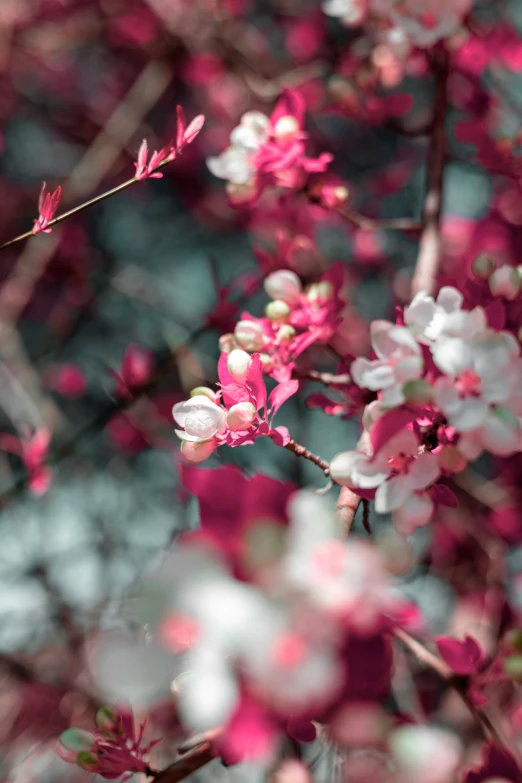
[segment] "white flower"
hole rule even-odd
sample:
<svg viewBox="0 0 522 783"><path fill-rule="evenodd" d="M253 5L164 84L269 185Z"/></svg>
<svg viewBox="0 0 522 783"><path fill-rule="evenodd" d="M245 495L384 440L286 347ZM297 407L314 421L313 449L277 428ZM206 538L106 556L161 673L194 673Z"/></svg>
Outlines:
<svg viewBox="0 0 522 783"><path fill-rule="evenodd" d="M359 25L364 19L368 12L369 0L326 0L321 7L324 13L329 16L341 19L342 23L348 26L352 26Z"/></svg>
<svg viewBox="0 0 522 783"><path fill-rule="evenodd" d="M264 288L267 294L274 300L281 300L291 306L298 305L302 291L302 285L300 279L293 271L281 269L272 273L265 278L264 284Z"/></svg>
<svg viewBox="0 0 522 783"><path fill-rule="evenodd" d="M204 395L196 395L188 400L174 405L172 412L175 420L185 431L176 430L176 433L181 440L197 443L209 440L219 433L223 433L226 428L226 413L224 409L217 405Z"/></svg>
<svg viewBox="0 0 522 783"><path fill-rule="evenodd" d="M504 265L494 271L489 278L489 285L491 293L495 296L501 296L510 301L514 300L520 291L521 281L516 268Z"/></svg>
<svg viewBox="0 0 522 783"><path fill-rule="evenodd" d="M372 0L372 10L387 16L392 23L402 28L414 44L422 48L428 48L432 46L438 41L455 33L461 24L464 17L470 10L473 0Z"/></svg>
<svg viewBox="0 0 522 783"><path fill-rule="evenodd" d="M469 342L459 338L449 338L441 340L432 348L434 363L446 374L435 381L433 393L435 402L447 419L450 425L460 432L467 432L483 426L491 413L492 406L501 406L509 408L511 399L519 397L522 380L522 370L519 358L519 345L510 333L486 330Z"/></svg>
<svg viewBox="0 0 522 783"><path fill-rule="evenodd" d="M379 513L387 513L396 511L410 501L406 514L415 514L416 508L420 517L417 524L424 524L428 504L414 506L410 499L412 495L423 491L436 481L441 473L435 455L427 451L419 453L419 443L417 437L409 429L404 429L388 440L376 455L372 457L357 451L345 452L336 456L331 462L330 473L333 479L347 487L365 489L376 489L375 500L375 510Z"/></svg>
<svg viewBox="0 0 522 783"><path fill-rule="evenodd" d="M423 360L420 346L411 332L408 328L395 325L386 321L373 321L370 327L372 346L379 359L372 361L359 357L352 363L351 370L352 378L358 386L375 391L381 390L381 396L380 400L383 406L392 407L400 405L406 401L402 388L406 382L421 377L423 368Z"/></svg>
<svg viewBox="0 0 522 783"><path fill-rule="evenodd" d="M404 311L404 317L405 323L421 341L429 344L444 336L451 336L469 339L485 329L487 325L486 317L482 308L478 307L471 311L462 310L463 296L457 289L448 286L441 288L436 301L430 296L423 292L418 293Z"/></svg>
<svg viewBox="0 0 522 783"><path fill-rule="evenodd" d="M207 158L207 165L212 174L222 179L228 180L233 186L241 186L248 185L255 179L256 169L254 163L255 154L259 148L267 139L269 118L260 112L248 112L242 116L239 125L234 128L230 137L231 144L218 156Z"/></svg>
<svg viewBox="0 0 522 783"><path fill-rule="evenodd" d="M463 749L462 744L455 733L437 727L418 725L405 725L394 730L389 738L389 742L391 754L401 773L401 779L408 783L416 783L421 780L425 783L444 783L453 778L462 756Z"/></svg>

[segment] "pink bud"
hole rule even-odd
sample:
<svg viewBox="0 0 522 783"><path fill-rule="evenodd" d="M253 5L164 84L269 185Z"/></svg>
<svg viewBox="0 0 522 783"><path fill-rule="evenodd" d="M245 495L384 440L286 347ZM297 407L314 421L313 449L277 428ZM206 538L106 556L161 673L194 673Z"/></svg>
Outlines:
<svg viewBox="0 0 522 783"><path fill-rule="evenodd" d="M203 386L199 386L192 389L190 393L189 397L192 398L196 396L204 396L216 404L218 398L217 394L213 390L208 387Z"/></svg>
<svg viewBox="0 0 522 783"><path fill-rule="evenodd" d="M268 303L265 309L266 317L273 323L284 323L287 321L291 311L288 304L281 300L277 300Z"/></svg>
<svg viewBox="0 0 522 783"><path fill-rule="evenodd" d="M234 431L248 429L256 418L257 412L255 406L249 402L241 402L232 406L227 413L226 421L229 428Z"/></svg>
<svg viewBox="0 0 522 783"><path fill-rule="evenodd" d="M235 349L228 355L227 366L228 370L234 381L241 383L245 383L248 371L252 363L252 360L248 353L240 349Z"/></svg>
<svg viewBox="0 0 522 783"><path fill-rule="evenodd" d="M264 288L269 297L275 300L281 300L291 306L295 306L299 303L302 290L301 282L298 276L291 270L279 270L270 274L264 281Z"/></svg>
<svg viewBox="0 0 522 783"><path fill-rule="evenodd" d="M184 458L191 462L197 463L205 460L213 453L217 445L216 441L213 439L197 442L183 441L181 447L181 453L183 454Z"/></svg>
<svg viewBox="0 0 522 783"><path fill-rule="evenodd" d="M220 352L229 354L233 350L237 347L237 343L234 334L229 333L222 335L219 339L219 344Z"/></svg>
<svg viewBox="0 0 522 783"><path fill-rule="evenodd" d="M296 334L296 330L290 325L286 324L281 326L277 333L277 339L280 344L290 343L294 338Z"/></svg>
<svg viewBox="0 0 522 783"><path fill-rule="evenodd" d="M254 352L262 349L264 343L262 327L257 322L248 320L242 320L237 323L234 333L235 338L239 347L249 352Z"/></svg>
<svg viewBox="0 0 522 783"><path fill-rule="evenodd" d="M307 290L307 297L310 303L317 306L321 306L332 299L334 294L334 289L332 284L328 281L320 281L309 286Z"/></svg>
<svg viewBox="0 0 522 783"><path fill-rule="evenodd" d="M501 296L510 301L515 299L520 290L520 279L518 274L516 268L504 265L494 271L489 279L489 285L491 293L495 296Z"/></svg>

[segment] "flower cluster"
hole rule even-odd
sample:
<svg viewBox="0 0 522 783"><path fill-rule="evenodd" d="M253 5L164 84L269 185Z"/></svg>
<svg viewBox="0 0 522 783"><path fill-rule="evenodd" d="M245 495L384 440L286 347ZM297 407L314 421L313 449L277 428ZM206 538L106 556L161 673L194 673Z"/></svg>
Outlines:
<svg viewBox="0 0 522 783"><path fill-rule="evenodd" d="M285 89L282 94L270 118L258 111L250 111L243 115L238 126L233 129L230 138L230 144L219 156L208 158L207 164L211 172L216 176L227 181L227 192L232 202L252 205L266 188L272 186L293 189L302 187L310 173L325 171L332 158L331 154L323 153L317 158L306 157L306 135L304 129L305 102L298 92Z"/></svg>
<svg viewBox="0 0 522 783"><path fill-rule="evenodd" d="M223 444L236 446L252 444L259 436L270 436L280 447L285 445L291 440L285 427L272 427L272 419L283 403L297 391L299 384L295 379L278 384L267 398L267 391L263 377L262 364L259 354L250 355L241 349L234 349L229 354L222 353L219 361L218 370L220 389L217 393L207 387L198 387L193 390L189 400L173 405L173 418L183 430L175 430L182 442L182 452L186 459L195 462L202 461L211 455L217 447Z"/></svg>
<svg viewBox="0 0 522 783"><path fill-rule="evenodd" d="M177 105L177 125L176 140L166 147L158 151L154 151L149 160L149 151L146 139L142 140L135 165L135 179L139 181L148 178L162 178L163 174L158 170L168 163L176 159L183 151L185 147L193 141L202 129L205 119L203 115L196 116L187 126L184 112L182 107Z"/></svg>
<svg viewBox="0 0 522 783"><path fill-rule="evenodd" d="M287 506L290 524L265 518L270 507L265 497L262 501L261 519L256 513L249 493L249 513L239 529L240 539L231 547L220 533L223 521L220 509L228 481L234 481L240 504L243 479L231 468L207 472L211 480L194 482L202 504L202 533L186 534L153 576L146 590L161 591L168 609L150 628L174 655L180 675L173 682L181 719L188 730L204 731L221 727L218 750L225 760L270 758L283 731L303 741L315 737L314 720L373 689L386 694L391 671L388 644L383 634L391 629L402 604L392 591L379 553L368 543L340 540L336 520L319 497L307 492L293 493ZM372 674L357 675L357 664L352 661L362 653L372 661ZM278 498L271 486L279 483L266 479L264 493ZM234 515L225 499L227 523L233 524Z"/></svg>
<svg viewBox="0 0 522 783"><path fill-rule="evenodd" d="M77 764L81 768L110 780L121 778L126 781L135 773L151 774L147 762L149 751L162 740L155 740L146 745L142 745L146 724L142 723L138 732L136 733L132 711L114 707L101 707L94 718L97 728L94 733L78 728L71 728L62 733L57 744L57 753L66 761Z"/></svg>
<svg viewBox="0 0 522 783"><path fill-rule="evenodd" d="M436 300L422 292L416 295L397 323L378 321L371 324L372 346L376 359L357 358L351 365L352 379L361 387L377 393L377 399L367 406L362 418L372 443L368 453L352 451L339 454L331 464L331 477L367 497L375 497L375 508L380 513L393 512L399 527L406 532L429 521L438 502L453 505L454 499L446 486L436 484L438 479L459 471L485 451L502 458L522 451L522 362L519 343L510 332L495 329L488 325L486 310L481 307L463 308L463 295L453 287L443 287Z"/></svg>
<svg viewBox="0 0 522 783"><path fill-rule="evenodd" d="M341 322L340 314L345 305L339 293L343 282L343 272L340 264L336 264L317 281L304 289L298 276L292 270L282 269L274 272L267 276L264 282L265 291L271 298L265 309L265 316L259 319L247 312L242 313L233 334L223 335L220 341L220 348L227 353L238 348L248 352L260 352L264 372L280 382L289 380L296 365L297 358L309 347L316 342L327 343L335 333Z"/></svg>

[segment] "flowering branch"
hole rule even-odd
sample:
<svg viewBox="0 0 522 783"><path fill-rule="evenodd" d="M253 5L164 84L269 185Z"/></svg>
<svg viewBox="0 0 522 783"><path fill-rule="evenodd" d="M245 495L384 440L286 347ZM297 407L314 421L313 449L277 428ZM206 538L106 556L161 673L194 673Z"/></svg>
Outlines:
<svg viewBox="0 0 522 783"><path fill-rule="evenodd" d="M435 286L435 280L441 260L442 240L440 228L446 143L445 126L448 102L448 84L450 65L450 55L444 44L440 44L432 55L432 69L436 80L432 130L429 144L427 166L427 192L423 212L419 253L412 284L412 294L424 291L429 294L433 293Z"/></svg>
<svg viewBox="0 0 522 783"><path fill-rule="evenodd" d="M309 460L322 469L324 473L328 478L330 474L330 467L328 462L311 452L303 446L297 443L292 438L284 447L299 457Z"/></svg>

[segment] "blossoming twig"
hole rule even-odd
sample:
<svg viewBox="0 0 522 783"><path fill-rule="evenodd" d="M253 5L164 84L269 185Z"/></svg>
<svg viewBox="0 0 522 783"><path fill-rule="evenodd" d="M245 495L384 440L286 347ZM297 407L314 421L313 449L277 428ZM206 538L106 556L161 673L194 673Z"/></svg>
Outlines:
<svg viewBox="0 0 522 783"><path fill-rule="evenodd" d="M321 468L326 476L329 476L330 472L330 467L328 462L311 452L302 445L297 443L292 438L284 447L295 454L295 455L306 459L312 462L316 465Z"/></svg>

